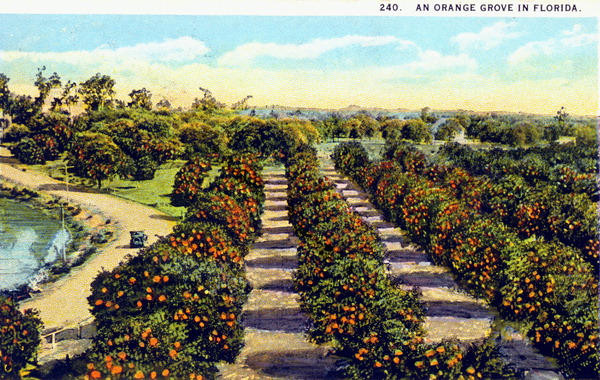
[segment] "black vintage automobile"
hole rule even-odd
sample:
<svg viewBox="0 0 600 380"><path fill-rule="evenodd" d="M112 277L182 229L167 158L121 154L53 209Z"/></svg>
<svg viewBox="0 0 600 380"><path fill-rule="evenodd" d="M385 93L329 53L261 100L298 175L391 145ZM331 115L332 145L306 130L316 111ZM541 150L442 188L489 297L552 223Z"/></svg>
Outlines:
<svg viewBox="0 0 600 380"><path fill-rule="evenodd" d="M143 232L145 231L130 231L130 247L133 248L140 248L144 247L148 239L148 236Z"/></svg>

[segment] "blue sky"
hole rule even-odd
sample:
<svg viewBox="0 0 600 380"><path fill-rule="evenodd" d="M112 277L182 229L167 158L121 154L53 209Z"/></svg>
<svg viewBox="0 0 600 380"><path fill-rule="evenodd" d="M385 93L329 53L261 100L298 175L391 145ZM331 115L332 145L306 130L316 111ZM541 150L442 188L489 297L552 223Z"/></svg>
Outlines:
<svg viewBox="0 0 600 380"><path fill-rule="evenodd" d="M109 75L117 81L118 97L125 99L131 90L144 87L152 92L154 102L166 97L175 105L188 106L199 93L198 87L209 88L219 100L230 104L248 95L253 95L250 105L261 106L272 104L303 107L343 107L353 104L372 107L419 109L428 106L437 109L502 110L552 114L563 105L570 113L594 115L598 110L598 22L597 18L389 17L277 16L52 15L0 14L0 71L11 78L9 86L14 92L35 94L33 84L38 67L46 66L48 75L55 71L65 80L81 82L98 72Z"/></svg>

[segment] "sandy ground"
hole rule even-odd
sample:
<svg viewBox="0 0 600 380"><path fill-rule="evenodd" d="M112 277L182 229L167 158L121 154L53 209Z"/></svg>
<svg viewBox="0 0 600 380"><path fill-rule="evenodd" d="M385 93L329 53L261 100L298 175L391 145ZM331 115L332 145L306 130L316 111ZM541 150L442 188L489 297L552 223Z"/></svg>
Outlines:
<svg viewBox="0 0 600 380"><path fill-rule="evenodd" d="M31 308L39 310L45 329L52 329L72 326L91 317L86 299L91 293L90 283L102 269L110 270L115 267L129 254L135 254L138 250L129 248L129 230L144 230L148 236L150 244L157 239L155 235L168 235L175 224L173 218L154 209L106 194L70 186L67 194L65 183L35 172L23 169L5 148L0 148L0 177L21 186L66 199L71 203L80 205L101 215L104 220L114 224L117 228L116 238L81 266L73 269L70 273L58 281L43 288L41 292L20 304L22 309Z"/></svg>

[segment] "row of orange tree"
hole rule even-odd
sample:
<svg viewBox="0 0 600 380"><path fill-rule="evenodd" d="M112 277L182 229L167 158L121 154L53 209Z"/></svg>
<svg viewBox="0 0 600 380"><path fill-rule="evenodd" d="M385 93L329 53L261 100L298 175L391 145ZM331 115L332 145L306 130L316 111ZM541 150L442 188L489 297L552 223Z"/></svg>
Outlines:
<svg viewBox="0 0 600 380"><path fill-rule="evenodd" d="M563 371L569 376L594 378L600 371L598 353L598 287L595 269L579 250L559 240L533 234L523 239L518 228L510 227L493 213L486 213L484 205L486 196L495 185L469 175L462 169L428 163L420 152L405 146L398 146L389 152L391 160L370 163L366 150L359 143L338 145L333 155L337 167L352 177L371 195L374 202L388 218L406 231L413 242L421 246L435 263L450 266L461 284L472 293L497 307L502 315L510 319L521 321L528 327L527 334L542 351L558 359ZM515 187L511 192L519 192L521 188Z"/></svg>
<svg viewBox="0 0 600 380"><path fill-rule="evenodd" d="M310 147L292 156L287 162L289 218L301 242L298 248L299 267L294 275L295 285L300 297L301 308L309 315L310 323L308 334L311 340L318 343L330 343L345 362L344 377L360 379L389 379L412 378L448 379L502 378L510 375L490 345L474 345L466 348L457 342L425 343L422 327L425 312L416 292L403 290L393 285L386 273L383 264L385 249L377 232L349 207L336 191L332 183L320 175L316 153Z"/></svg>
<svg viewBox="0 0 600 380"><path fill-rule="evenodd" d="M100 273L92 284L93 293L88 299L97 323L97 334L87 355L88 361L84 378L137 379L169 378L174 379L192 379L215 378L217 370L215 365L220 362L233 362L243 346L242 307L251 288L245 276L244 259L250 244L260 232L260 215L264 194L260 162L252 157L233 157L225 161L218 176L207 186L194 190L180 182L174 187L183 186L187 194L195 194L190 201L185 219L175 227L173 233L127 259L113 270ZM189 178L189 172L202 176L209 165L192 159L178 173L178 178Z"/></svg>
<svg viewBox="0 0 600 380"><path fill-rule="evenodd" d="M481 192L481 211L494 215L508 226L515 229L521 238L528 238L534 235L543 237L547 240L556 239L581 251L584 257L593 265L599 266L599 250L597 206L599 191L596 179L597 165L597 148L583 145L567 144L521 149L511 149L475 150L469 147L454 143L443 146L439 155L449 160L451 164L465 170L452 169L468 181L477 182ZM390 159L395 154L390 150Z"/></svg>

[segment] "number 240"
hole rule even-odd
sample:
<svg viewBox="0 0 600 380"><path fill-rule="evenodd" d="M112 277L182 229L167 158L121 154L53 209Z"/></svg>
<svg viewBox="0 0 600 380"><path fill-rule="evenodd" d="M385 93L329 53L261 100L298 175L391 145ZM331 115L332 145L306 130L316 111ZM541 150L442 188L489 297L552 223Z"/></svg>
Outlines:
<svg viewBox="0 0 600 380"><path fill-rule="evenodd" d="M393 3L389 3L387 4L380 4L380 11L398 11L399 9L398 4Z"/></svg>

